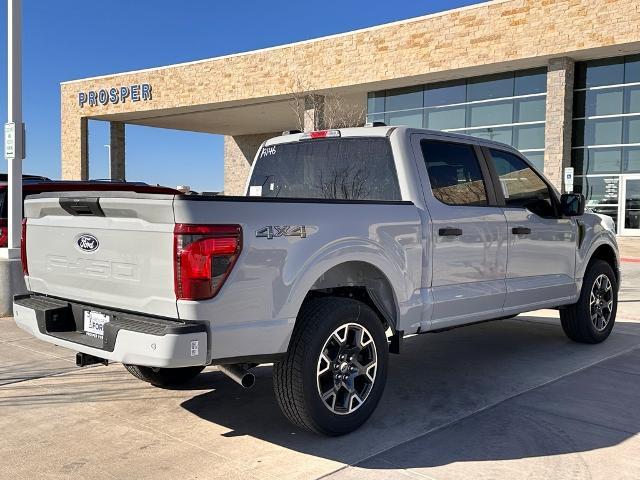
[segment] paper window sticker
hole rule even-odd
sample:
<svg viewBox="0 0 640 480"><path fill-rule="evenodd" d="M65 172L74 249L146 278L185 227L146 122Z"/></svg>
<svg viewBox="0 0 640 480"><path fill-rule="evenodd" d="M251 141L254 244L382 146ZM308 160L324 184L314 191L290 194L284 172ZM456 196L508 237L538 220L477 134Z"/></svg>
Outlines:
<svg viewBox="0 0 640 480"><path fill-rule="evenodd" d="M249 195L250 196L262 196L262 186L260 185L256 186L250 186Z"/></svg>

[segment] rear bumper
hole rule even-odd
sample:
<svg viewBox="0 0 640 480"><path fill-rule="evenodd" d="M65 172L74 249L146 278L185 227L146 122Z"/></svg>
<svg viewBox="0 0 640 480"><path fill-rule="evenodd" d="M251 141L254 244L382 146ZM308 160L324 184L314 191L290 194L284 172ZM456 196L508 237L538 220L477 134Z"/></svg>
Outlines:
<svg viewBox="0 0 640 480"><path fill-rule="evenodd" d="M174 368L207 364L208 332L205 324L157 318L105 309L35 294L15 296L13 305L14 319L17 325L38 339L103 359L136 365L165 368ZM104 335L101 339L88 336L83 331L83 314L85 310L97 310L110 316L111 320L104 327Z"/></svg>

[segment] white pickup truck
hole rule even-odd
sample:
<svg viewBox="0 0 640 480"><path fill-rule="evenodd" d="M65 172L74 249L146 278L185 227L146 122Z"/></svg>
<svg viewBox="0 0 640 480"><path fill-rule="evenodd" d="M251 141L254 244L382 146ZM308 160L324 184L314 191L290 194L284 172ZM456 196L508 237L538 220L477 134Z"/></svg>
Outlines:
<svg viewBox="0 0 640 480"><path fill-rule="evenodd" d="M251 367L273 362L274 391L284 414L298 426L330 436L353 431L371 415L383 393L390 353L400 353L403 335L444 330L542 308L559 308L563 330L574 342L599 343L609 336L615 321L620 274L618 252L610 218L584 212L584 198L579 194L560 195L522 155L509 146L466 136L402 127L370 127L288 134L266 141L256 155L245 197L146 194L121 192L75 192L37 195L26 200L26 218L22 248L25 277L30 294L14 298L15 322L39 339L78 351L78 365L121 361L133 375L157 386L185 383L211 364L245 386L252 385Z"/></svg>

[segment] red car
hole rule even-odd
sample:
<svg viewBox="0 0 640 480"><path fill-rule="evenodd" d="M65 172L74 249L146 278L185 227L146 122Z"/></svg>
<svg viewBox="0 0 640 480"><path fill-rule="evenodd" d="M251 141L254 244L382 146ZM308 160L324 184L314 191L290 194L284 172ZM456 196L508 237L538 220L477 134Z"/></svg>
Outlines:
<svg viewBox="0 0 640 480"><path fill-rule="evenodd" d="M172 188L150 185L140 182L116 182L99 180L85 181L64 181L52 180L46 177L29 175L23 175L23 199L28 195L54 191L128 191L140 193L153 193L180 194L180 192ZM0 174L0 248L7 248L8 240L8 183L7 174Z"/></svg>

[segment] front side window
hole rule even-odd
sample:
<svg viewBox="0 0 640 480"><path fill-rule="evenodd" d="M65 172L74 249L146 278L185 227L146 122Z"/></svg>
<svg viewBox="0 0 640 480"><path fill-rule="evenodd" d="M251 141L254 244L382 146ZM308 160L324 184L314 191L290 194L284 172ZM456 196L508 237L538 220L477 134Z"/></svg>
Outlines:
<svg viewBox="0 0 640 480"><path fill-rule="evenodd" d="M366 138L344 138L318 139L265 146L259 151L250 182L249 195L266 197L341 200L359 200L400 201L401 196L391 147L387 138Z"/></svg>
<svg viewBox="0 0 640 480"><path fill-rule="evenodd" d="M497 172L505 199L505 206L515 208L525 208L542 217L555 217L556 213L549 186L544 182L540 176L519 157L514 154L500 150L490 149L493 164Z"/></svg>
<svg viewBox="0 0 640 480"><path fill-rule="evenodd" d="M422 140L420 143L432 191L436 199L448 205L467 206L484 206L488 204L485 184L482 175L479 162L472 145L438 141Z"/></svg>

